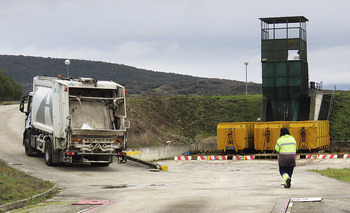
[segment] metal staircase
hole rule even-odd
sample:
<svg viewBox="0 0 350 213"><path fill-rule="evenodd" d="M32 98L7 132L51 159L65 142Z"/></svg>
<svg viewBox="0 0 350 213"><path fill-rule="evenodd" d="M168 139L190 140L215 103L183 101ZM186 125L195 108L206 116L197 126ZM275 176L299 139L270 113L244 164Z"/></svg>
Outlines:
<svg viewBox="0 0 350 213"><path fill-rule="evenodd" d="M334 87L332 94L324 94L323 97L320 111L318 120L326 120L330 121L331 116L332 112L333 104L334 106L335 93L336 87Z"/></svg>

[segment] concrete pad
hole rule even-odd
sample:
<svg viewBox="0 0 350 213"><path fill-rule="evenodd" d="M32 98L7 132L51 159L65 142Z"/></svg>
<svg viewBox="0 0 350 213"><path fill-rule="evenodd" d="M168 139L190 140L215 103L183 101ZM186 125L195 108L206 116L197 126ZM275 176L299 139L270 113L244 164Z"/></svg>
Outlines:
<svg viewBox="0 0 350 213"><path fill-rule="evenodd" d="M330 212L350 212L350 196L335 196L333 197L325 198L320 202L306 202L294 203L292 208L291 211L293 213L309 213Z"/></svg>
<svg viewBox="0 0 350 213"><path fill-rule="evenodd" d="M168 165L169 172L151 172L148 167L131 162L124 164L113 163L108 167L99 168L88 165L71 165L52 167L45 166L44 157L29 157L25 155L22 140L24 114L18 112L18 106L0 106L0 157L11 166L34 176L57 183L63 190L57 195L46 203L65 202L72 203L81 199L94 200L112 200L118 202L98 211L100 212L210 212L271 212L277 202L281 199L285 199L305 197L323 197L323 202L302 203L299 205L314 205L321 206L321 212L336 212L349 211L350 195L350 184L323 176L308 170L312 169L342 168L350 166L350 158L324 159L299 159L292 178L292 188L286 189L281 185L283 181L279 174L277 160L237 160L193 161L159 161L159 165ZM62 212L62 208L51 207L49 212ZM37 208L35 212L48 212L48 208L44 209ZM298 211L298 204L294 204L292 211ZM71 212L65 208L63 212ZM310 206L308 211L314 206Z"/></svg>
<svg viewBox="0 0 350 213"><path fill-rule="evenodd" d="M277 213L286 212L286 211L288 207L288 205L290 201L290 199L278 199L273 208L271 212L272 213Z"/></svg>

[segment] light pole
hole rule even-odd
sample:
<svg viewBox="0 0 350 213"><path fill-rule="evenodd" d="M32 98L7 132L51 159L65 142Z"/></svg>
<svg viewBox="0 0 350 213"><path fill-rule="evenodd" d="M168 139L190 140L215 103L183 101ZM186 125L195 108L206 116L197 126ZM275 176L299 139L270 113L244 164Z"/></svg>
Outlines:
<svg viewBox="0 0 350 213"><path fill-rule="evenodd" d="M69 68L70 62L67 58L67 60L65 60L65 64L67 67L67 77L69 80Z"/></svg>
<svg viewBox="0 0 350 213"><path fill-rule="evenodd" d="M246 66L246 96L247 94L247 71L248 61L245 61L244 63Z"/></svg>

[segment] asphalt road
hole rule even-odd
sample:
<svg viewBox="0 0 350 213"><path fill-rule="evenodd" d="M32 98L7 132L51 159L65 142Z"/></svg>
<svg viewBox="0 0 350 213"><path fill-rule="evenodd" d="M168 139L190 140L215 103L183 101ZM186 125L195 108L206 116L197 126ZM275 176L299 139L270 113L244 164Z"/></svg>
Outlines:
<svg viewBox="0 0 350 213"><path fill-rule="evenodd" d="M24 127L24 114L20 113L16 104L11 106L0 106L0 158L4 160L11 166L37 177L57 183L63 189L58 195L48 201L42 206L23 212L77 212L77 208L70 205L74 202L85 199L92 200L107 200L114 201L113 205L106 206L97 212L252 212L270 212L278 201L291 198L323 197L324 202L313 204L311 208L306 205L296 205L294 212L308 212L314 208L321 208L319 212L326 212L327 208L331 210L338 210L329 212L350 212L350 184L322 176L308 170L313 169L337 168L350 167L350 159L328 159L298 160L292 183L292 188L284 189L282 185L282 179L279 175L276 160L180 161L160 161L159 164L168 166L169 172L156 172L144 166L131 162L121 165L114 163L106 168L92 167L88 165L75 165L55 167L49 167L45 165L43 157L29 157L25 155L22 143L22 135Z"/></svg>

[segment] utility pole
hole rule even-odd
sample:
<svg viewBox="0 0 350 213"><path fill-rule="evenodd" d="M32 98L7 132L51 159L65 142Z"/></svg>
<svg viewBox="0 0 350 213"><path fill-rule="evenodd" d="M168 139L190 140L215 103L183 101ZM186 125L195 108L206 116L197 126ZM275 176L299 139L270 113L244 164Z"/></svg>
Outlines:
<svg viewBox="0 0 350 213"><path fill-rule="evenodd" d="M247 94L247 71L248 61L245 61L244 63L246 66L246 96Z"/></svg>
<svg viewBox="0 0 350 213"><path fill-rule="evenodd" d="M69 80L69 68L70 62L67 58L67 60L65 60L65 64L67 67L67 77Z"/></svg>

